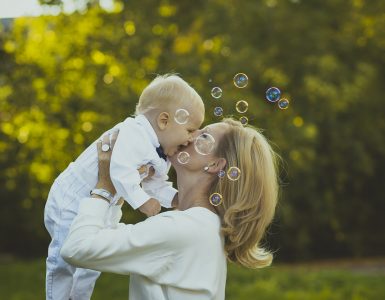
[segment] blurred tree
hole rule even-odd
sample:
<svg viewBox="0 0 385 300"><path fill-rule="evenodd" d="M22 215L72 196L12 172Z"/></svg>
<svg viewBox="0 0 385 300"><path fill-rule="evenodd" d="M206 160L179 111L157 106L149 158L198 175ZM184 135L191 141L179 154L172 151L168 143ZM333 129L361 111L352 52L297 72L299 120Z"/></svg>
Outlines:
<svg viewBox="0 0 385 300"><path fill-rule="evenodd" d="M104 131L134 112L135 104L141 91L156 73L177 72L194 86L203 97L206 105L206 123L221 120L212 114L214 106L222 106L226 115L240 116L234 108L236 100L244 99L249 102L248 117L252 125L263 128L285 161L282 173L283 190L276 220L267 238L280 259L292 260L339 256L381 255L385 242L378 236L385 224L382 214L385 210L383 190L385 159L385 119L382 101L383 83L385 79L385 5L384 1L343 0L309 1L290 0L226 1L161 1L154 6L153 0L136 1L114 1L114 6L106 11L99 7L98 1L81 1L90 4L86 13L82 11L67 15L15 19L10 33L2 29L0 36L0 151L0 180L3 206L1 211L0 252L40 255L45 251L49 238L42 225L44 203L53 180L80 152ZM264 100L265 89L276 85L290 101L290 108L283 111ZM249 85L244 89L237 89L232 83L232 78L238 71L249 75ZM225 91L219 101L211 98L210 89L218 85ZM127 220L137 220L140 216L127 211ZM41 0L45 4L60 5L59 1Z"/></svg>

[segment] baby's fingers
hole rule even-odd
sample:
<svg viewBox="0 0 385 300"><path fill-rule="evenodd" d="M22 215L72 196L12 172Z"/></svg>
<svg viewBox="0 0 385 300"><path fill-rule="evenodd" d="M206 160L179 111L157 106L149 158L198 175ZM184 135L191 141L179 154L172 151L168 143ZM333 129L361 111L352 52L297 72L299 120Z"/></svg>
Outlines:
<svg viewBox="0 0 385 300"><path fill-rule="evenodd" d="M149 178L153 176L155 174L155 170L154 167L151 166L149 169L148 174L147 178L148 176Z"/></svg>

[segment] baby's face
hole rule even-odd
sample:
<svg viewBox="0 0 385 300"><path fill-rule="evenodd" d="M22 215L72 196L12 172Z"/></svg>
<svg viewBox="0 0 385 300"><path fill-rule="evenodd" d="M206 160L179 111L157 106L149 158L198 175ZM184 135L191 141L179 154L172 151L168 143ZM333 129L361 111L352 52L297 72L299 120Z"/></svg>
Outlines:
<svg viewBox="0 0 385 300"><path fill-rule="evenodd" d="M199 107L190 107L188 110L189 115L188 120L185 124L180 124L173 118L171 118L170 123L167 127L163 135L162 147L164 151L167 156L172 156L178 151L181 146L186 146L193 141L195 131L199 129L203 122L204 118L204 109L198 106Z"/></svg>

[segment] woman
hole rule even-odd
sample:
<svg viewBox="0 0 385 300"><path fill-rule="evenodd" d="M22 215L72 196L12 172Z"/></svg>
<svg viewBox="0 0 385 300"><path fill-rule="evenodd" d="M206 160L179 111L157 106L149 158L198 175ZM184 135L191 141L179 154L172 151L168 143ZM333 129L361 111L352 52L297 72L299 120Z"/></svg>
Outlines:
<svg viewBox="0 0 385 300"><path fill-rule="evenodd" d="M239 122L226 118L223 122L209 125L197 134L208 133L216 139L215 151L208 155L200 155L194 149L194 145L190 144L182 150L190 154L190 161L182 166L174 155L170 159L176 171L178 183L178 210L170 211L159 214L134 225L116 224L121 216L120 205L111 206L98 195L83 200L80 205L79 212L71 227L70 232L60 253L66 261L79 267L121 274L130 274L130 300L157 299L225 299L226 259L250 268L266 267L272 262L272 255L261 247L260 243L266 229L272 220L277 200L278 190L276 167L276 155L260 132L250 127L243 127ZM98 188L102 188L114 193L115 191L108 174L110 152L99 152L100 166ZM228 176L218 177L228 170ZM106 228L106 223L111 225Z"/></svg>

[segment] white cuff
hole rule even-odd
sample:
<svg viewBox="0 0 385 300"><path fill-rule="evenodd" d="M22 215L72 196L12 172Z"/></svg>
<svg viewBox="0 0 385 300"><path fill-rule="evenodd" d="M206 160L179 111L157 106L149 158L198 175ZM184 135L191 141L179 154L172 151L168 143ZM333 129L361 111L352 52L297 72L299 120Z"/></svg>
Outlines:
<svg viewBox="0 0 385 300"><path fill-rule="evenodd" d="M176 193L178 192L177 189L174 188L170 186L168 187L166 187L158 191L159 193L158 197L161 202L162 206L166 208L171 208L172 206L172 201Z"/></svg>
<svg viewBox="0 0 385 300"><path fill-rule="evenodd" d="M91 197L87 198L83 198L80 203L79 206L78 214L82 214L92 216L99 218L104 219L105 216L110 206L108 202L102 199L94 198Z"/></svg>
<svg viewBox="0 0 385 300"><path fill-rule="evenodd" d="M130 200L124 199L134 208L132 209L137 209L151 198L149 195L140 188L130 192Z"/></svg>

